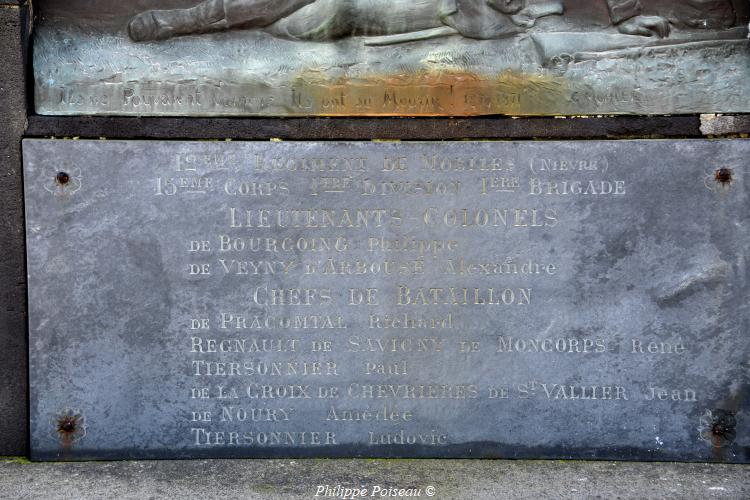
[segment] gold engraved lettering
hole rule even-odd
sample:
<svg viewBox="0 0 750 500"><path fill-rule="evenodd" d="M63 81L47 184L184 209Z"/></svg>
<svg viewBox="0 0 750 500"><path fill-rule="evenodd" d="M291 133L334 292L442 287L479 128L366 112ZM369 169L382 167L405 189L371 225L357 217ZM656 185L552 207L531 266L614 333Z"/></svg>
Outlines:
<svg viewBox="0 0 750 500"><path fill-rule="evenodd" d="M411 421L414 415L411 411L400 411L396 405L384 404L383 406L376 409L367 408L363 409L342 409L332 405L330 407L325 421L367 422L406 422Z"/></svg>
<svg viewBox="0 0 750 500"><path fill-rule="evenodd" d="M400 306L431 305L449 305L453 306L484 305L525 306L531 304L532 294L532 288L493 288L421 287L414 288L404 285L399 285L396 294L396 304Z"/></svg>
<svg viewBox="0 0 750 500"><path fill-rule="evenodd" d="M191 428L194 445L206 447L215 446L322 446L337 445L335 433L331 432L305 431L283 432L233 432L223 431L215 432L202 428Z"/></svg>
<svg viewBox="0 0 750 500"><path fill-rule="evenodd" d="M244 330L266 330L283 329L300 330L333 329L346 329L347 325L342 316L338 314L276 316L260 315L247 315L222 312L220 315L219 328L223 330L227 329ZM302 302L295 305L305 305ZM283 304L271 304L274 305L285 305Z"/></svg>
<svg viewBox="0 0 750 500"><path fill-rule="evenodd" d="M649 401L670 401L693 402L697 402L697 395L695 390L689 389L668 389L653 387L649 387L645 399Z"/></svg>
<svg viewBox="0 0 750 500"><path fill-rule="evenodd" d="M412 445L435 446L448 444L448 435L440 434L433 430L429 433L420 433L416 434L406 433L403 429L393 433L379 433L369 432L369 444L374 445Z"/></svg>
<svg viewBox="0 0 750 500"><path fill-rule="evenodd" d="M444 350L443 343L443 339L436 337L425 337L421 338L403 337L369 338L362 338L358 336L351 336L348 340L347 348L349 352L379 352L383 353L390 352L441 352Z"/></svg>
<svg viewBox="0 0 750 500"><path fill-rule="evenodd" d="M361 399L414 399L418 400L425 399L456 399L461 400L479 398L479 386L468 384L443 385L429 384L369 384L351 383L347 388L347 394L350 398Z"/></svg>
<svg viewBox="0 0 750 500"><path fill-rule="evenodd" d="M321 173L326 172L365 172L368 168L368 159L364 157L342 158L333 157L323 158L287 157L266 157L259 154L255 156L255 169L261 172L317 172Z"/></svg>
<svg viewBox="0 0 750 500"><path fill-rule="evenodd" d="M625 181L609 181L605 180L597 181L592 180L586 181L548 181L537 178L532 178L529 182L530 189L529 194L535 196L556 196L589 195L597 196L606 195L613 195L620 196L626 194L626 190Z"/></svg>
<svg viewBox="0 0 750 500"><path fill-rule="evenodd" d="M346 229L360 229L394 227L401 226L402 216L400 211L396 209L382 209L378 208L370 209L251 209L241 210L235 207L229 207L229 227L234 228L274 228L319 229L333 228Z"/></svg>
<svg viewBox="0 0 750 500"><path fill-rule="evenodd" d="M608 348L605 340L598 338L593 339L587 338L558 338L532 339L515 338L507 336L497 336L497 353L510 353L514 352L523 353L579 353L584 354L599 353L599 354L607 352Z"/></svg>
<svg viewBox="0 0 750 500"><path fill-rule="evenodd" d="M423 221L427 226L442 225L449 227L470 228L476 227L481 228L504 228L508 229L527 228L551 228L556 226L558 222L557 212L553 209L537 209L521 208L513 209L503 208L481 209L451 209L443 210L433 207L423 210L422 217Z"/></svg>
<svg viewBox="0 0 750 500"><path fill-rule="evenodd" d="M682 354L688 350L681 339L676 342L645 342L639 339L631 339L632 347L632 353L641 354Z"/></svg>

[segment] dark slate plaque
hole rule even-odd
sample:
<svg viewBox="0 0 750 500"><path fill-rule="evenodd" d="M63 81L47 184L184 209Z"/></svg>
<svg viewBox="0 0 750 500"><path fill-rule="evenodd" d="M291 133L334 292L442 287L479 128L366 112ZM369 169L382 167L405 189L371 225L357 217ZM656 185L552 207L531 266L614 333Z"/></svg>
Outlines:
<svg viewBox="0 0 750 500"><path fill-rule="evenodd" d="M744 140L698 141L378 143L274 143L27 140L24 145L28 247L32 457L38 459L241 457L470 457L749 461L750 457L748 267L748 192L745 181L750 142Z"/></svg>

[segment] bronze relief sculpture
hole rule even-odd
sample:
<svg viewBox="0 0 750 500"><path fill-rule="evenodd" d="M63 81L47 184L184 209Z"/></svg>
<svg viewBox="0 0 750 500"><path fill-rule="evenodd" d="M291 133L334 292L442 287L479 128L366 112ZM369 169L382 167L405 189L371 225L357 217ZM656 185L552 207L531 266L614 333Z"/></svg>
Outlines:
<svg viewBox="0 0 750 500"><path fill-rule="evenodd" d="M210 0L137 0L126 5L106 0L110 19L95 19L91 0L50 0L61 5L50 23L42 23L37 36L37 109L39 113L154 114L300 116L319 115L342 116L446 116L492 114L529 115L733 112L750 111L750 51L748 39L750 4L747 0Z"/></svg>
<svg viewBox="0 0 750 500"><path fill-rule="evenodd" d="M486 39L501 38L514 35L533 25L539 17L563 14L563 5L559 0L532 7L526 6L524 0L417 0L406 2L395 2L391 0L208 0L192 8L148 11L134 17L128 27L131 38L136 41L167 39L174 36L238 28L260 28L275 35L300 40L333 40L353 35L382 36L414 33L412 38L398 38L402 41L414 41L429 33L440 35L460 34L469 38Z"/></svg>
<svg viewBox="0 0 750 500"><path fill-rule="evenodd" d="M175 36L238 28L261 28L277 35L302 40L331 40L352 35L387 35L437 30L436 34L460 34L468 38L491 39L511 36L533 26L538 18L565 13L562 1L556 0L528 5L525 0L416 0L408 2L398 2L391 0L206 0L191 8L164 10L150 10L133 17L128 26L129 34L134 41L159 40ZM640 0L605 0L612 20L622 34L667 37L670 32L670 21L662 15L644 15ZM691 27L708 29L727 28L735 22L736 15L730 0L686 0L680 21Z"/></svg>

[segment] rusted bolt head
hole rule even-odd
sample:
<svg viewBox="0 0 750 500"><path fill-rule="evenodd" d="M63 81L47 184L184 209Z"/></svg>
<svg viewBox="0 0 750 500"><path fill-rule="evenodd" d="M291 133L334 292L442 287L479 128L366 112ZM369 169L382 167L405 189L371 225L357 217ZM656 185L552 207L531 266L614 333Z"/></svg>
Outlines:
<svg viewBox="0 0 750 500"><path fill-rule="evenodd" d="M716 171L714 176L717 183L724 185L727 185L731 183L733 179L733 173L731 169L727 168L721 168Z"/></svg>
<svg viewBox="0 0 750 500"><path fill-rule="evenodd" d="M736 429L737 423L734 412L721 409L708 410L700 419L700 425L699 429L701 438L710 443L716 448L723 448L732 445L737 435Z"/></svg>
<svg viewBox="0 0 750 500"><path fill-rule="evenodd" d="M76 429L76 421L72 418L63 418L59 423L59 431L66 433L73 433Z"/></svg>
<svg viewBox="0 0 750 500"><path fill-rule="evenodd" d="M56 180L59 184L63 185L67 184L70 180L70 177L68 173L64 172L60 171L62 172L58 172L56 176Z"/></svg>
<svg viewBox="0 0 750 500"><path fill-rule="evenodd" d="M732 428L727 425L722 421L717 423L713 425L712 429L712 433L714 436L723 437L732 431Z"/></svg>

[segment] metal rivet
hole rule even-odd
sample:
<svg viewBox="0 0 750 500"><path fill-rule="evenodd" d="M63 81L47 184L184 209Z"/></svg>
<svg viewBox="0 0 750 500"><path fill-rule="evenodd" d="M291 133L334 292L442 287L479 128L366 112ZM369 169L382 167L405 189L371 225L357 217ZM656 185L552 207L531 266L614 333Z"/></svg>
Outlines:
<svg viewBox="0 0 750 500"><path fill-rule="evenodd" d="M714 177L716 181L720 184L725 185L730 185L733 179L733 173L731 169L727 168L721 168L716 171Z"/></svg>
<svg viewBox="0 0 750 500"><path fill-rule="evenodd" d="M70 180L70 177L68 173L64 172L58 172L56 176L56 180L59 184L63 185L67 184Z"/></svg>

